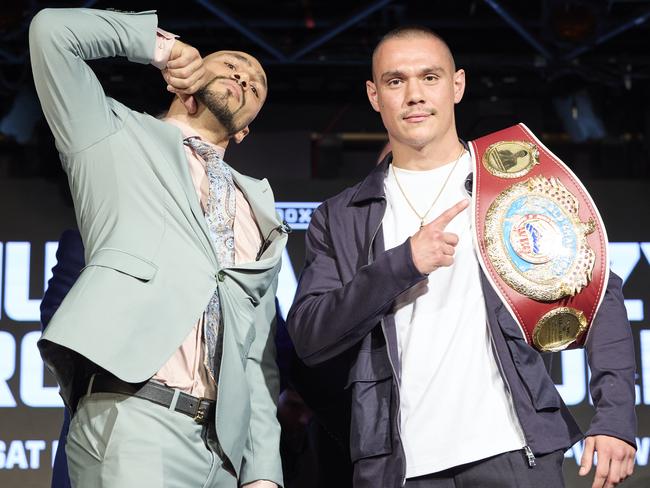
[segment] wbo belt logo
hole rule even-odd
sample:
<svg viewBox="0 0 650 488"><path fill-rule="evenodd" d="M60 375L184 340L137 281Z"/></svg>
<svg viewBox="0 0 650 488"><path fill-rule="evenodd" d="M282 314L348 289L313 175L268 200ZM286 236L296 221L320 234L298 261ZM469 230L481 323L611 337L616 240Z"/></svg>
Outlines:
<svg viewBox="0 0 650 488"><path fill-rule="evenodd" d="M595 225L593 221L582 222L578 215L578 201L557 178L546 178L538 176L511 186L498 195L488 209L485 219L485 239L488 257L495 270L511 288L528 297L541 301L553 301L579 293L590 282L596 255L587 242L587 235L594 231Z"/></svg>

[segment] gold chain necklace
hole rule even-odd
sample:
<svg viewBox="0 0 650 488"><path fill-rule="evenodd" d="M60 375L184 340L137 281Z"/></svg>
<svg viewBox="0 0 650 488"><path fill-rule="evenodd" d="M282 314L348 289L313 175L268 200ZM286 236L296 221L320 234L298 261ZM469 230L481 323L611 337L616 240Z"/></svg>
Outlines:
<svg viewBox="0 0 650 488"><path fill-rule="evenodd" d="M391 164L391 166L395 180L400 191L408 205L411 209L417 216L420 220L420 229L425 225L424 222L427 216L432 209L442 193L455 169L461 157L465 151L464 146L456 159L446 179L440 189L438 193L433 200L427 211L422 215L417 211L407 196L406 193L400 183L394 168L394 164Z"/></svg>

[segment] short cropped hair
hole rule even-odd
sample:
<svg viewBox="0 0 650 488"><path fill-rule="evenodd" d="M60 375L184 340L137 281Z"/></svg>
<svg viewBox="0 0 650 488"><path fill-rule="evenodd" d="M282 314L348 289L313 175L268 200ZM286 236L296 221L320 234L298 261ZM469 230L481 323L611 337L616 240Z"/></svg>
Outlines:
<svg viewBox="0 0 650 488"><path fill-rule="evenodd" d="M375 58L379 49L383 43L392 39L404 39L418 37L429 37L437 40L443 44L447 51L451 61L453 71L455 72L456 70L455 60L447 42L438 33L427 27L420 25L408 25L398 27L390 31L383 36L382 37L374 48L372 56L372 73L374 78L374 72Z"/></svg>

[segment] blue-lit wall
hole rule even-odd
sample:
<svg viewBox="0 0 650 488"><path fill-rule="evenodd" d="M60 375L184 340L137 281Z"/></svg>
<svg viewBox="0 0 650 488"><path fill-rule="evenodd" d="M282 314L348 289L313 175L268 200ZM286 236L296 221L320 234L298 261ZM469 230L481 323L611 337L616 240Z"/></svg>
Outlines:
<svg viewBox="0 0 650 488"><path fill-rule="evenodd" d="M53 227L63 231L69 220L42 229L36 216L29 216L28 221L0 232L0 486L42 486L48 478L56 447L62 412L58 389L42 364L36 345L40 335L39 304L56 261L57 233L53 234ZM626 306L636 341L638 370L637 389L637 410L640 420L637 460L637 479L647 476L650 451L650 325L645 317L647 305L650 301L650 265L650 241L647 230L639 229L639 240L610 243L611 269L625 281ZM314 202L279 202L276 208L293 229L288 249L285 253L279 281L278 298L282 312L285 316L292 301L304 255L304 234L314 209L318 204ZM582 427L586 429L592 411L588 391L589 374L583 350L574 350L559 353L554 372L554 379L564 400L572 409ZM565 470L576 471L582 452L582 444L577 444L566 453ZM11 238L12 231L17 238ZM32 235L29 240L23 236Z"/></svg>

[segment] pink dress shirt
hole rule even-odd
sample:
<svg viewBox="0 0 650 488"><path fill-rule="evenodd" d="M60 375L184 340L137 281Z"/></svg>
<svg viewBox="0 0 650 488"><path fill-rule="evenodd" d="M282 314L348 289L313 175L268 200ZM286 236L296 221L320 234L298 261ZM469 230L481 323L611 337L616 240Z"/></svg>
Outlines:
<svg viewBox="0 0 650 488"><path fill-rule="evenodd" d="M192 395L212 399L216 399L216 385L205 365L203 334L204 313L177 350L152 378L154 380ZM234 225L235 251L235 265L254 261L262 244L262 237L251 208L240 189L236 187L236 207ZM202 208L206 206L209 190L209 184L206 172L205 162L187 146L185 146L190 175ZM160 69L164 69L176 37L158 28L156 48L152 63ZM179 128L184 138L201 136L188 125L171 117L164 121ZM226 149L212 144L213 149L223 157Z"/></svg>

